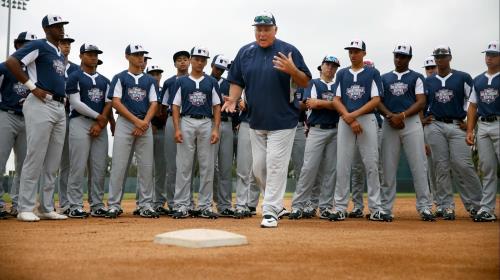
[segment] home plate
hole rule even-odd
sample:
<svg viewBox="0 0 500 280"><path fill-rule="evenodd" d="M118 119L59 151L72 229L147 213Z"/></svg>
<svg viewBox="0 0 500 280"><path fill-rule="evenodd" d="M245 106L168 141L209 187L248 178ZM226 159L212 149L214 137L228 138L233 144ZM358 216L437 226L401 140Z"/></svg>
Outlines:
<svg viewBox="0 0 500 280"><path fill-rule="evenodd" d="M176 231L168 232L156 235L154 239L154 243L172 245L191 248L207 248L212 247L235 246L248 244L246 236L220 230L204 229L188 229Z"/></svg>

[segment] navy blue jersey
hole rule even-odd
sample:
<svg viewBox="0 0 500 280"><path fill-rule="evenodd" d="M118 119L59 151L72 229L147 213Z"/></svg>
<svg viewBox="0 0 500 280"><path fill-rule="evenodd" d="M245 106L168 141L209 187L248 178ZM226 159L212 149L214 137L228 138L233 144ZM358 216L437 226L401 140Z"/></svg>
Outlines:
<svg viewBox="0 0 500 280"><path fill-rule="evenodd" d="M69 78L69 74L70 75L74 72L78 70L80 70L80 66L70 61L68 61L67 65L66 63L65 78L67 79Z"/></svg>
<svg viewBox="0 0 500 280"><path fill-rule="evenodd" d="M224 97L228 97L229 96L229 92L230 84L226 79L222 78L218 81L219 87L219 91L221 106L224 104ZM230 113L223 111L225 112L221 112L221 117L235 117L236 114L237 116L237 113Z"/></svg>
<svg viewBox="0 0 500 280"><path fill-rule="evenodd" d="M478 110L478 114L483 117L496 116L500 116L500 100L499 96L500 86L500 71L491 76L484 72L476 77L473 82L473 89L469 101L473 103L477 104Z"/></svg>
<svg viewBox="0 0 500 280"><path fill-rule="evenodd" d="M45 39L39 39L27 43L21 48L11 55L26 66L28 75L31 80L35 82L36 86L58 97L65 97L65 70L64 57L58 48Z"/></svg>
<svg viewBox="0 0 500 280"><path fill-rule="evenodd" d="M472 85L472 77L468 74L457 70L453 70L445 77L441 77L436 74L426 78L425 85L426 93L429 100L429 106L430 112L434 117L441 118L463 119L466 115L466 102L470 94Z"/></svg>
<svg viewBox="0 0 500 280"><path fill-rule="evenodd" d="M114 76L111 82L108 98L111 99L114 97L120 98L122 103L127 109L127 110L140 119L144 119L150 106L150 102L158 102L158 96L157 94L158 90L157 81L149 75L143 73L135 75L126 70Z"/></svg>
<svg viewBox="0 0 500 280"><path fill-rule="evenodd" d="M105 77L96 72L91 75L79 69L69 75L66 85L66 93L68 96L72 94L79 93L81 102L87 105L91 109L100 114L103 112L107 96L109 93L110 81ZM70 119L81 115L76 110L72 109L70 113Z"/></svg>
<svg viewBox="0 0 500 280"><path fill-rule="evenodd" d="M171 107L175 94L177 91L176 84L177 86L176 82L179 77L180 76L174 75L165 81L163 85L162 90L161 96L162 104L165 105L169 106L168 111L171 111Z"/></svg>
<svg viewBox="0 0 500 280"><path fill-rule="evenodd" d="M0 63L0 109L7 110L12 110L18 113L22 113L22 105L25 99L30 92L28 88L17 80L6 67L5 63Z"/></svg>
<svg viewBox="0 0 500 280"><path fill-rule="evenodd" d="M250 127L254 129L269 130L291 129L297 126L299 114L299 110L294 102L294 95L296 90L293 86L291 76L274 68L273 57L278 55L278 51L286 55L291 53L294 62L298 69L311 78L311 74L305 63L301 54L294 46L278 39L276 39L271 47L265 48L260 47L256 42L251 43L244 46L240 49L230 68L227 80L244 88L245 87Z"/></svg>
<svg viewBox="0 0 500 280"><path fill-rule="evenodd" d="M310 81L309 85L305 91L304 95L305 99L309 98L329 101L333 101L335 95L334 90L335 90L333 81L328 83L318 78ZM330 125L338 123L339 119L339 116L336 110L322 109L313 109L309 115L306 122L310 125L315 125L320 124Z"/></svg>
<svg viewBox="0 0 500 280"><path fill-rule="evenodd" d="M198 79L196 79L190 76L184 76L177 79L176 84L177 90L172 104L179 106L180 108L181 115L200 115L208 117L212 117L213 115L212 107L220 104L220 99L218 91L218 82L212 77L206 74Z"/></svg>
<svg viewBox="0 0 500 280"><path fill-rule="evenodd" d="M366 66L357 72L355 72L349 67L339 70L336 75L336 96L340 97L343 104L349 113L359 109L371 100L372 97L379 96L381 95L381 90L380 85L382 84L380 74L378 70L372 67L366 67Z"/></svg>
<svg viewBox="0 0 500 280"><path fill-rule="evenodd" d="M407 71L400 73L392 71L382 75L382 81L384 93L381 98L384 105L388 110L394 113L398 113L406 111L409 108L416 102L416 94L425 94L424 85L424 79L423 75L412 70L407 70Z"/></svg>
<svg viewBox="0 0 500 280"><path fill-rule="evenodd" d="M300 102L302 102L306 98L304 93L306 89L302 88L297 88L295 94L295 105L299 110L299 115L298 122L301 123L305 122L307 120L307 116L305 111L300 111Z"/></svg>

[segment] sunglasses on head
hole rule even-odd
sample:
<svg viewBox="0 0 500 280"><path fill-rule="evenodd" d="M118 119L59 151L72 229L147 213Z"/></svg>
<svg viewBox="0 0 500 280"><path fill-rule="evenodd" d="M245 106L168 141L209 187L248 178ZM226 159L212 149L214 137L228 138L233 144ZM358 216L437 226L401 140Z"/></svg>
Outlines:
<svg viewBox="0 0 500 280"><path fill-rule="evenodd" d="M261 16L257 16L254 18L254 22L256 23L263 24L274 24L274 22L273 18L268 16L262 15Z"/></svg>

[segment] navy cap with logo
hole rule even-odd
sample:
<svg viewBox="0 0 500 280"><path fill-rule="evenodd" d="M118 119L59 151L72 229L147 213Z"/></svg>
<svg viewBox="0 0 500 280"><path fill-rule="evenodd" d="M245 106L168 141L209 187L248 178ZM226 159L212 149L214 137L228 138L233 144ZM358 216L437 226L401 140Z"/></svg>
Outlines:
<svg viewBox="0 0 500 280"><path fill-rule="evenodd" d="M21 32L14 41L16 43L26 42L29 41L36 40L38 39L36 35L25 31L26 32Z"/></svg>
<svg viewBox="0 0 500 280"><path fill-rule="evenodd" d="M482 52L482 53L493 54L499 54L500 52L499 42L497 41L491 41L488 45L487 49Z"/></svg>
<svg viewBox="0 0 500 280"><path fill-rule="evenodd" d="M76 41L67 34L64 34L63 40L62 38L60 41L65 41L71 43L75 42Z"/></svg>
<svg viewBox="0 0 500 280"><path fill-rule="evenodd" d="M58 15L54 15L50 14L48 15L46 15L42 20L42 26L43 28L51 26L57 24L68 24L69 22L62 19L62 17Z"/></svg>
<svg viewBox="0 0 500 280"><path fill-rule="evenodd" d="M435 61L433 56L430 56L426 58L424 62L424 67L423 65L424 69L426 67L435 67L436 65Z"/></svg>
<svg viewBox="0 0 500 280"><path fill-rule="evenodd" d="M149 52L145 50L143 46L142 45L134 44L130 44L126 47L125 52L126 56L127 55L139 53L146 54L150 53Z"/></svg>
<svg viewBox="0 0 500 280"><path fill-rule="evenodd" d="M212 61L211 66L215 66L217 68L225 70L228 70L229 68L230 61L223 55L220 54L215 56L214 57Z"/></svg>
<svg viewBox="0 0 500 280"><path fill-rule="evenodd" d="M335 64L338 67L340 67L340 62L338 58L332 55L327 55L323 58L322 62L320 66L317 67L318 71L321 71L321 66L323 63L327 63L326 62Z"/></svg>
<svg viewBox="0 0 500 280"><path fill-rule="evenodd" d="M432 55L435 56L451 56L451 50L449 46L442 45L438 45L433 51Z"/></svg>
<svg viewBox="0 0 500 280"><path fill-rule="evenodd" d="M162 73L164 72L160 67L156 65L151 65L153 66L148 66L146 69L146 73L154 72L158 72Z"/></svg>
<svg viewBox="0 0 500 280"><path fill-rule="evenodd" d="M191 49L191 56L196 56L208 58L210 57L209 54L209 50L204 47L196 46Z"/></svg>
<svg viewBox="0 0 500 280"><path fill-rule="evenodd" d="M393 51L393 54L399 54L407 56L412 56L412 49L411 45L405 43L401 43L397 45L396 45Z"/></svg>
<svg viewBox="0 0 500 280"><path fill-rule="evenodd" d="M272 13L271 13L267 11L263 11L255 16L254 19L253 26L263 25L270 26L274 26L276 25L276 21Z"/></svg>
<svg viewBox="0 0 500 280"><path fill-rule="evenodd" d="M86 44L82 44L80 48L80 54L90 52L94 52L98 54L102 54L103 53L96 45L90 44L84 43Z"/></svg>
<svg viewBox="0 0 500 280"><path fill-rule="evenodd" d="M176 61L178 57L183 56L187 56L185 57L190 58L190 53L188 51L182 50L177 52L173 55L173 59L174 63Z"/></svg>
<svg viewBox="0 0 500 280"><path fill-rule="evenodd" d="M364 41L357 39L355 40L350 41L349 45L344 48L345 50L354 49L359 49L365 51L366 51L366 45Z"/></svg>

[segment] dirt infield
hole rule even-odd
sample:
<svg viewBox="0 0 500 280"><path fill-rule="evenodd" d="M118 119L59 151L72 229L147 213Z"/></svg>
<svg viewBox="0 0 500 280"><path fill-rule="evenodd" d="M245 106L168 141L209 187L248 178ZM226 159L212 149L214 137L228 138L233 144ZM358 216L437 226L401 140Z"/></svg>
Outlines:
<svg viewBox="0 0 500 280"><path fill-rule="evenodd" d="M227 219L209 220L197 219L175 220L163 217L155 220L133 217L130 212L134 207L134 201L125 201L125 215L115 220L89 218L84 220L54 221L43 221L36 223L22 223L11 219L0 222L0 279L223 279L489 279L499 279L499 241L500 223L473 223L468 217L461 203L457 200L457 221L421 222L416 215L413 198L398 198L395 210L396 220L392 223L370 222L366 220L353 219L335 223L317 219L291 221L287 219L281 221L278 229L260 229L260 216L243 220ZM159 233L188 228L203 228L220 229L246 235L250 244L246 246L208 249L189 249L153 244L152 239Z"/></svg>

